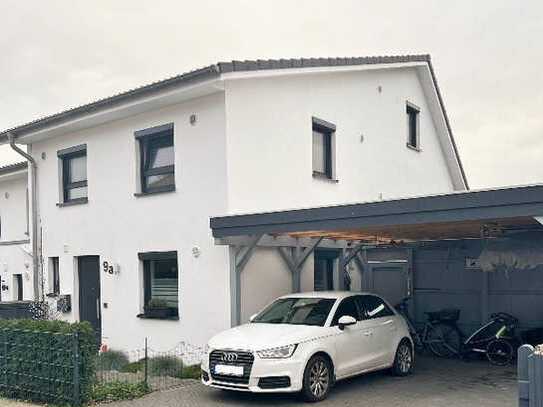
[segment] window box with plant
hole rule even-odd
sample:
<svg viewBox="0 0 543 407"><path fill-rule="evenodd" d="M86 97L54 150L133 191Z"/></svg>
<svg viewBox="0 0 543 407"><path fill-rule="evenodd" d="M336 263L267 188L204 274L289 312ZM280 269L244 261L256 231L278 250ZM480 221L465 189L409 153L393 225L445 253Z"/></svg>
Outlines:
<svg viewBox="0 0 543 407"><path fill-rule="evenodd" d="M168 305L167 301L160 299L151 299L148 303L144 308L144 316L147 318L165 319L178 317L178 312L177 308L172 307Z"/></svg>

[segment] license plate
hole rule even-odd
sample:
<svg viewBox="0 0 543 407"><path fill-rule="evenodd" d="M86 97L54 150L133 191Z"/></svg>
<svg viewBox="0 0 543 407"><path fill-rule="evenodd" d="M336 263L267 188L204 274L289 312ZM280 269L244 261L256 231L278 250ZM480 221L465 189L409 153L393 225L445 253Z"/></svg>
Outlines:
<svg viewBox="0 0 543 407"><path fill-rule="evenodd" d="M214 368L216 374L228 375L233 376L243 376L244 371L243 366L227 365L223 365L217 364Z"/></svg>

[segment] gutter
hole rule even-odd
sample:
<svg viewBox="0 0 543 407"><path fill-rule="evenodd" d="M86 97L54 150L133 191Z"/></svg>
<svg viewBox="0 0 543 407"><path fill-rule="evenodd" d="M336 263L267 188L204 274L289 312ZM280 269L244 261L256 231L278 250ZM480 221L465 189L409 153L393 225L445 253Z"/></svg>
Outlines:
<svg viewBox="0 0 543 407"><path fill-rule="evenodd" d="M39 264L38 241L38 218L37 185L37 165L35 159L30 155L15 144L15 135L10 132L7 135L10 146L13 150L22 156L29 162L31 179L30 177L32 216L32 232L31 236L32 246L33 280L34 300L38 301L40 296L39 283Z"/></svg>

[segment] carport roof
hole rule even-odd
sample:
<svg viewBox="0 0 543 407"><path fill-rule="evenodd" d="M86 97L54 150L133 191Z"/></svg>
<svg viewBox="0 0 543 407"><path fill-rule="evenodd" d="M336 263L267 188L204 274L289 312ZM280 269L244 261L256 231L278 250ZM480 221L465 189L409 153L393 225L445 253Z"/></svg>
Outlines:
<svg viewBox="0 0 543 407"><path fill-rule="evenodd" d="M210 220L213 236L217 238L267 234L272 235L287 235L293 237L323 237L333 239L358 240L376 242L431 240L480 237L481 233L498 234L510 230L543 229L535 217L543 215L543 185L530 185L427 196L371 202L262 213L215 217Z"/></svg>

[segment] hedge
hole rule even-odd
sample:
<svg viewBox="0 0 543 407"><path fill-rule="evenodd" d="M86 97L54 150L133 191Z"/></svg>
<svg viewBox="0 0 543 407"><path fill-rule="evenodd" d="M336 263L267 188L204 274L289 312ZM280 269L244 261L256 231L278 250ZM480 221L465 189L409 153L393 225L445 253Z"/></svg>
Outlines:
<svg viewBox="0 0 543 407"><path fill-rule="evenodd" d="M77 405L90 399L95 378L94 360L98 350L94 332L89 322L71 323L60 321L34 320L0 320L0 391L4 397L43 402Z"/></svg>

